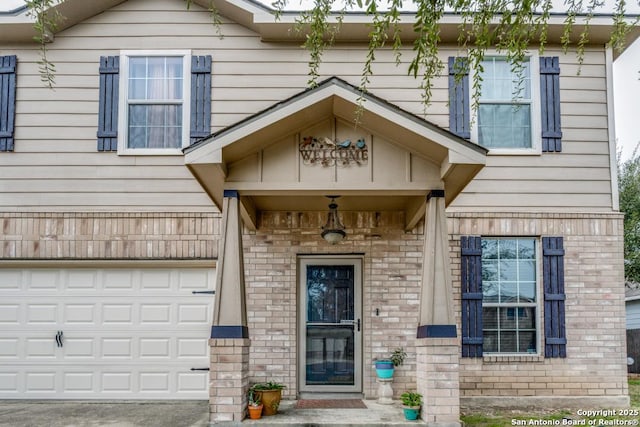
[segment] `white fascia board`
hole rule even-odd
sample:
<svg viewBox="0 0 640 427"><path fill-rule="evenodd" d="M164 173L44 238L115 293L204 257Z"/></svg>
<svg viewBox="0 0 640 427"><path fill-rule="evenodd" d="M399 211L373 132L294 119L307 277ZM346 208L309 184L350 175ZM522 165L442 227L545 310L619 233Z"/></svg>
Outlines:
<svg viewBox="0 0 640 427"><path fill-rule="evenodd" d="M184 156L184 160L185 164L222 164L222 149L215 147L213 143L211 144L206 144L201 146L197 149L187 153Z"/></svg>

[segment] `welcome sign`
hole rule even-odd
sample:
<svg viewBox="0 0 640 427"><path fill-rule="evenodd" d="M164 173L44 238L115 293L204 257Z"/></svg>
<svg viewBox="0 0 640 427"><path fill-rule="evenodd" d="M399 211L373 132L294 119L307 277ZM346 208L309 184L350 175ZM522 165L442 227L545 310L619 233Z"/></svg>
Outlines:
<svg viewBox="0 0 640 427"><path fill-rule="evenodd" d="M327 137L318 137L308 136L302 138L299 149L300 154L305 165L320 165L325 167L337 165L340 166L347 166L352 164L363 165L368 162L368 148L363 136L354 142L350 139L346 139L342 141L334 140Z"/></svg>

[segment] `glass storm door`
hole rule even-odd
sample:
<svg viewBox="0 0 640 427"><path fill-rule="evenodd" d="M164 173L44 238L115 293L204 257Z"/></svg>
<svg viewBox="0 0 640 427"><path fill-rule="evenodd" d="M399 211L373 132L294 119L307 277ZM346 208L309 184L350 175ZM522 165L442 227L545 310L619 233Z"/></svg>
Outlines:
<svg viewBox="0 0 640 427"><path fill-rule="evenodd" d="M353 392L361 392L361 354L361 258L302 258L300 264L300 332L299 341L301 349L300 374L300 391Z"/></svg>

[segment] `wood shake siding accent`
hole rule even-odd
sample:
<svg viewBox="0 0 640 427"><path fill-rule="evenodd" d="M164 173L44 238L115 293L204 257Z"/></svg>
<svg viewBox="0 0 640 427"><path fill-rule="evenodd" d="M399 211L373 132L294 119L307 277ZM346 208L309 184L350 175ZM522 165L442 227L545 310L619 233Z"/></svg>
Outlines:
<svg viewBox="0 0 640 427"><path fill-rule="evenodd" d="M54 42L48 45L50 59L56 64L56 90L52 91L42 86L38 72L38 46L0 44L0 56L20 51L15 139L17 143L14 154L0 156L0 185L12 192L0 194L0 210L39 211L118 210L141 211L217 211L211 201L186 168L182 156L126 156L96 151L99 87L99 57L119 55L120 49L189 49L194 56L212 55L213 60L211 78L211 133L222 129L306 89L308 54L295 43L262 42L258 35L243 27L225 20L221 27L224 38L218 37L206 10L194 6L187 12L183 2L175 0L144 1L130 0L57 34ZM486 166L449 207L450 211L478 210L527 211L608 211L611 207L604 49L588 47L580 76L576 75L579 66L573 54L564 55L558 47L550 46L545 55L560 57L563 152L528 156L489 156ZM408 62L396 66L393 52L383 49L378 52L369 89L373 94L417 115L422 115L423 108L419 83L405 72ZM341 43L326 52L320 70L320 80L336 75L357 86L360 80L361 65L366 56L365 45ZM447 75L437 79L426 119L444 128L449 128L448 79ZM444 63L458 52L445 47L440 54ZM410 58L410 46L403 58Z"/></svg>

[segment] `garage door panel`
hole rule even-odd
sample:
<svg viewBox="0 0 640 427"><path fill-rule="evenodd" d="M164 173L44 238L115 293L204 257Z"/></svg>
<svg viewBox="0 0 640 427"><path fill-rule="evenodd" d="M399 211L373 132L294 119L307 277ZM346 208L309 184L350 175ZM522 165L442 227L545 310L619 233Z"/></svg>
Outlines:
<svg viewBox="0 0 640 427"><path fill-rule="evenodd" d="M57 374L55 370L48 370L44 371L26 372L25 377L25 392L28 393L36 392L41 393L46 393L47 395L51 395L55 394L59 387L57 384Z"/></svg>
<svg viewBox="0 0 640 427"><path fill-rule="evenodd" d="M91 326L96 324L97 320L98 304L84 303L71 303L67 304L64 304L63 308L64 316L63 322L67 325L87 325Z"/></svg>
<svg viewBox="0 0 640 427"><path fill-rule="evenodd" d="M169 381L170 383L170 377L168 372L139 372L139 389L141 392L168 393L170 390Z"/></svg>
<svg viewBox="0 0 640 427"><path fill-rule="evenodd" d="M66 280L62 281L66 285L64 289L71 292L92 289L97 289L98 273L96 270L79 269L77 270L66 270Z"/></svg>
<svg viewBox="0 0 640 427"><path fill-rule="evenodd" d="M140 350L140 359L158 359L162 358L166 359L170 359L172 355L171 352L171 340L167 338L141 338L139 342Z"/></svg>
<svg viewBox="0 0 640 427"><path fill-rule="evenodd" d="M174 277L172 281L172 270L154 270L152 271L144 271L141 273L140 286L142 291L149 290L157 291L159 290L170 291L172 287L172 282L176 282Z"/></svg>
<svg viewBox="0 0 640 427"><path fill-rule="evenodd" d="M132 373L127 371L116 372L101 372L101 392L110 393L133 393L133 388Z"/></svg>
<svg viewBox="0 0 640 427"><path fill-rule="evenodd" d="M95 373L91 371L86 371L82 372L63 372L63 389L65 393L80 393L95 392Z"/></svg>
<svg viewBox="0 0 640 427"><path fill-rule="evenodd" d="M27 289L35 291L48 290L58 290L59 288L60 278L61 272L56 270L44 269L39 270L27 270Z"/></svg>
<svg viewBox="0 0 640 427"><path fill-rule="evenodd" d="M19 389L18 372L0 372L0 392L4 395L14 395L18 393Z"/></svg>
<svg viewBox="0 0 640 427"><path fill-rule="evenodd" d="M6 293L12 291L16 292L22 290L23 286L23 271L16 269L5 269L0 276L0 293Z"/></svg>
<svg viewBox="0 0 640 427"><path fill-rule="evenodd" d="M102 303L102 323L106 326L114 324L125 325L133 325L133 304L129 303L123 303L120 302L116 303Z"/></svg>
<svg viewBox="0 0 640 427"><path fill-rule="evenodd" d="M177 338L177 351L178 357L183 358L201 358L203 359L208 358L208 354L209 348L207 339L193 338Z"/></svg>
<svg viewBox="0 0 640 427"><path fill-rule="evenodd" d="M212 316L210 304L202 303L197 304L179 304L178 309L178 324L188 324L197 325L210 324Z"/></svg>
<svg viewBox="0 0 640 427"><path fill-rule="evenodd" d="M20 322L20 304L0 304L0 325L18 325Z"/></svg>
<svg viewBox="0 0 640 427"><path fill-rule="evenodd" d="M58 304L26 304L26 320L27 324L36 325L34 324L43 325L54 325L59 323L58 318Z"/></svg>
<svg viewBox="0 0 640 427"><path fill-rule="evenodd" d="M133 359L133 339L126 337L121 337L119 338L102 338L100 346L99 355L102 358L106 360L114 358L120 359L124 358Z"/></svg>
<svg viewBox="0 0 640 427"><path fill-rule="evenodd" d="M140 325L143 326L151 324L155 325L160 324L169 324L172 322L171 309L171 303L142 303L139 311L140 315Z"/></svg>
<svg viewBox="0 0 640 427"><path fill-rule="evenodd" d="M177 382L178 380L177 391L179 393L206 392L208 388L208 375L201 373L190 372L190 373L183 372L178 374Z"/></svg>
<svg viewBox="0 0 640 427"><path fill-rule="evenodd" d="M76 336L72 337L65 337L62 348L63 352L63 358L66 359L84 360L89 359L91 360L96 358L97 353L96 349L97 345L95 338L91 337L79 337Z"/></svg>
<svg viewBox="0 0 640 427"><path fill-rule="evenodd" d="M208 283L212 283L213 278L211 276L212 272L202 269L198 271L190 270L192 271L179 271L178 273L179 277L178 281L179 289L184 290L190 291L197 290L205 290L209 288L207 285Z"/></svg>
<svg viewBox="0 0 640 427"><path fill-rule="evenodd" d="M25 359L36 359L40 360L45 359L55 359L56 355L54 341L51 337L43 336L38 337L28 337L25 341L25 348L26 350Z"/></svg>
<svg viewBox="0 0 640 427"><path fill-rule="evenodd" d="M102 288L106 291L115 292L113 291L119 292L123 290L134 290L134 278L139 275L133 270L118 270L118 271L102 270Z"/></svg>
<svg viewBox="0 0 640 427"><path fill-rule="evenodd" d="M0 338L0 360L13 360L17 359L21 356L19 352L19 338Z"/></svg>

